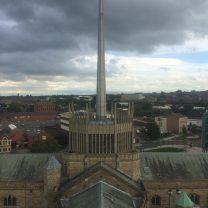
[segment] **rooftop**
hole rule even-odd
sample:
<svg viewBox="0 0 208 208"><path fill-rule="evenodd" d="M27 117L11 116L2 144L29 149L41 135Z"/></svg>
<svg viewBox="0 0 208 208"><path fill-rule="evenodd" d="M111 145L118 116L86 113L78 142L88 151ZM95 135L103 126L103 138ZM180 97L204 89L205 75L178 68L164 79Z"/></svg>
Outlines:
<svg viewBox="0 0 208 208"><path fill-rule="evenodd" d="M154 152L148 153L143 153L145 152L141 153L141 165L142 163L141 172L142 176L141 180L177 180L201 180L208 179L208 154L204 153L194 153L196 154L190 153L152 153Z"/></svg>
<svg viewBox="0 0 208 208"><path fill-rule="evenodd" d="M69 199L68 198L62 199L61 200L61 206L64 208L106 208L110 207L114 208L121 207L129 208L133 208L135 207L135 203L131 196L125 192L122 191L104 182L100 181L100 182L85 190L77 194L76 194Z"/></svg>
<svg viewBox="0 0 208 208"><path fill-rule="evenodd" d="M46 164L53 155L51 154L2 154L0 157L0 181L43 181L43 174L44 168ZM60 156L56 155L57 159ZM50 161L49 164L51 164Z"/></svg>

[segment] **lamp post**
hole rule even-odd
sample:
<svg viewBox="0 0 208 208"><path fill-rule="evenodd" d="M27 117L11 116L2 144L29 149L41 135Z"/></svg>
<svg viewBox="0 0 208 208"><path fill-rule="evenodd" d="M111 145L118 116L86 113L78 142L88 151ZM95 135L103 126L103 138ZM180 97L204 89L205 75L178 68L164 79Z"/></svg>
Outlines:
<svg viewBox="0 0 208 208"><path fill-rule="evenodd" d="M179 189L176 189L176 194L179 195L183 192Z"/></svg>
<svg viewBox="0 0 208 208"><path fill-rule="evenodd" d="M167 193L169 197L169 208L171 208L171 196L173 193L173 192L170 188L167 192Z"/></svg>

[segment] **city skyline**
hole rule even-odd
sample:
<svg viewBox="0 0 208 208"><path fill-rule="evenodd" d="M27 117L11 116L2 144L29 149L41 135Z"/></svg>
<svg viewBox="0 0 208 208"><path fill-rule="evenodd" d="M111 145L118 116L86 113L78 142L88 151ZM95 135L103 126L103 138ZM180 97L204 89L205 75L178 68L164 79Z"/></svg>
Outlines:
<svg viewBox="0 0 208 208"><path fill-rule="evenodd" d="M111 2L107 0L105 2L106 13L105 17L106 55L107 93L116 92L151 92L183 90L206 90L206 84L208 80L208 62L207 58L208 52L206 46L208 42L206 9L208 8L208 3L202 0L196 5L194 1L168 1L160 0L156 2L150 0L146 1L135 1L127 2L123 0ZM0 95L23 94L94 94L96 90L97 46L97 13L98 1L94 0L82 2L72 1L64 1L60 3L55 1L28 1L20 0L17 6L10 1L1 3L0 18L1 41L0 46Z"/></svg>

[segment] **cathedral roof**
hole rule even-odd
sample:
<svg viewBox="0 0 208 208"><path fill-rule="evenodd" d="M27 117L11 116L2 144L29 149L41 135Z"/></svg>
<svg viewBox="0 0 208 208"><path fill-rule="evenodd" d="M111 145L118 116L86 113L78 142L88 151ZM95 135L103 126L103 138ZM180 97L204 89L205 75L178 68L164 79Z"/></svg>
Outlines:
<svg viewBox="0 0 208 208"><path fill-rule="evenodd" d="M203 180L208 179L208 154L204 153L162 153L144 152L140 154L141 158L141 165L142 163L141 170L141 176L142 174L141 180L154 180L158 181L163 180L184 180L182 181L191 180Z"/></svg>
<svg viewBox="0 0 208 208"><path fill-rule="evenodd" d="M43 181L43 173L45 165L49 162L50 165L49 167L51 167L54 163L48 161L52 160L53 162L55 158L53 160L52 154L1 154L0 157L0 181ZM57 159L60 156L56 155Z"/></svg>
<svg viewBox="0 0 208 208"><path fill-rule="evenodd" d="M69 199L70 198L60 199L61 207L64 208L105 208L110 207L114 208L118 207L133 208L135 207L135 201L129 194L118 189L104 182L101 181L96 184L77 194L76 194Z"/></svg>

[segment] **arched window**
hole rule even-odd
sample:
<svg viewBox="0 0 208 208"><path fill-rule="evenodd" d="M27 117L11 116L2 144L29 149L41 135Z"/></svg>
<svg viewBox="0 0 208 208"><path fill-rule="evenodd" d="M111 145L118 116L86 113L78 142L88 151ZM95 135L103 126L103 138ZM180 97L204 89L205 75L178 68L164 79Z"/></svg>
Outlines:
<svg viewBox="0 0 208 208"><path fill-rule="evenodd" d="M152 197L152 205L161 205L161 197L157 195L156 195Z"/></svg>
<svg viewBox="0 0 208 208"><path fill-rule="evenodd" d="M8 142L7 138L3 138L2 143L2 145L7 146L7 140Z"/></svg>
<svg viewBox="0 0 208 208"><path fill-rule="evenodd" d="M193 202L193 203L198 205L199 203L200 205L200 196L194 193L195 194L192 194L191 193L190 198Z"/></svg>
<svg viewBox="0 0 208 208"><path fill-rule="evenodd" d="M4 197L4 206L16 206L16 197L9 195L8 197Z"/></svg>

